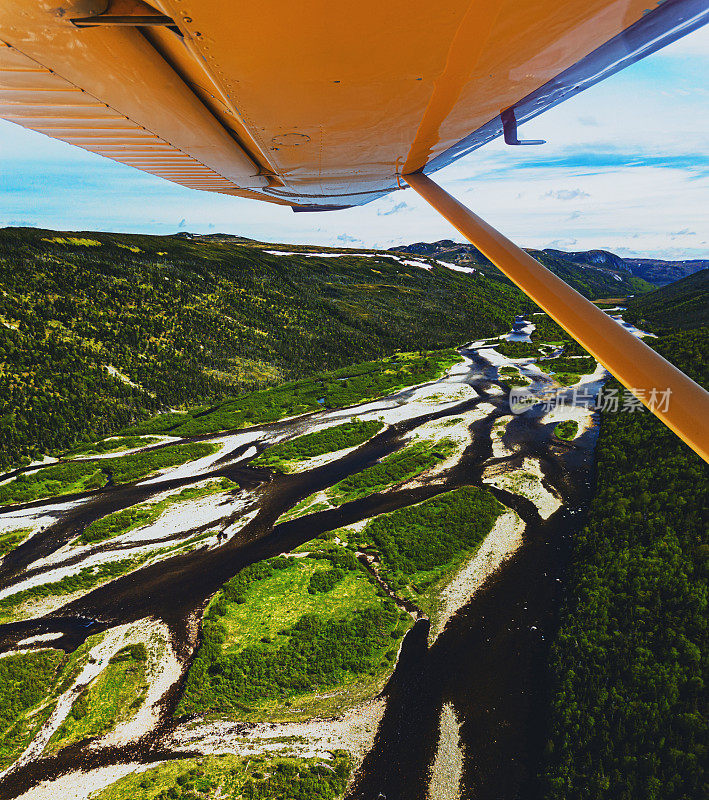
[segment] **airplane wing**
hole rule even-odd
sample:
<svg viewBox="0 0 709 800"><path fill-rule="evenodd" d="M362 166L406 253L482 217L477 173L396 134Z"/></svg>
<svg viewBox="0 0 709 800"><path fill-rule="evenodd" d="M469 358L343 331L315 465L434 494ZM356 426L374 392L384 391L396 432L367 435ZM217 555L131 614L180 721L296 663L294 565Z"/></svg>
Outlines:
<svg viewBox="0 0 709 800"><path fill-rule="evenodd" d="M650 0L602 0L256 0L64 0L3 0L0 9L0 117L189 187L289 205L299 211L330 210L360 205L411 185L695 450L709 462L709 394L434 184L428 174L502 134L510 146L540 143L520 141L516 126L709 21L708 0ZM671 408L665 412L646 401L657 388L672 390Z"/></svg>
<svg viewBox="0 0 709 800"><path fill-rule="evenodd" d="M0 117L189 187L292 205L298 210L325 210L363 204L403 187L402 174L434 171L503 133L515 139L515 123L529 119L709 20L706 0L638 0L331 0L234 2L227 0L70 0L3 0L0 9Z"/></svg>

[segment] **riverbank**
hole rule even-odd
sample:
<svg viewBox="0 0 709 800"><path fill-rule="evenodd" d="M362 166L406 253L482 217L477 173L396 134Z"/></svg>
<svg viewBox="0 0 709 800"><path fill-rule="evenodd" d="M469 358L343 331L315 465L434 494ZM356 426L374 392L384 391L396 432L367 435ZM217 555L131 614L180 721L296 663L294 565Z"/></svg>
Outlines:
<svg viewBox="0 0 709 800"><path fill-rule="evenodd" d="M440 594L440 609L433 617L428 641L433 643L457 611L464 606L489 577L500 568L504 561L512 555L521 545L525 524L519 516L512 511L508 511L497 519L494 526L483 542L475 555L469 560L443 589Z"/></svg>

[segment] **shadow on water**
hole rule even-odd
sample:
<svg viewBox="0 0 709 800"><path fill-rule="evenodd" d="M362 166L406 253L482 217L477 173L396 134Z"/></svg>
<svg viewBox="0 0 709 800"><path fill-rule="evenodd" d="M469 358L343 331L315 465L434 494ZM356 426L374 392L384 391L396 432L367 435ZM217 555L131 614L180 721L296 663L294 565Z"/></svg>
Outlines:
<svg viewBox="0 0 709 800"><path fill-rule="evenodd" d="M548 644L554 632L570 533L581 523L583 514L571 515L563 509L549 522L533 524L526 531L524 545L451 620L429 650L427 643L428 624L421 620L407 636L395 673L384 691L387 706L373 747L365 759L348 799L368 800L383 792L389 800L427 800L430 767L436 754L440 713L444 703L452 703L459 721L464 763L461 797L482 800L530 799L536 797L535 775L544 739L544 704Z"/></svg>

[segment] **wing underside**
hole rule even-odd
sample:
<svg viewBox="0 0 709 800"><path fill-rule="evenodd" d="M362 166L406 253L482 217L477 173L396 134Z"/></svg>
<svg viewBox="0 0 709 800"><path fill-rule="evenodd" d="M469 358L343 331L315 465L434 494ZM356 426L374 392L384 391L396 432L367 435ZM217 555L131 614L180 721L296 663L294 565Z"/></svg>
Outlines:
<svg viewBox="0 0 709 800"><path fill-rule="evenodd" d="M315 211L362 204L404 187L403 174L437 169L502 134L501 112L512 108L521 123L709 20L704 0L667 0L648 10L646 0L537 0L531 4L501 0L360 0L356 3L313 0L303 4L269 0L235 5L227 0L75 0L60 8L45 0L4 0L0 13L0 117L192 188L249 197Z"/></svg>

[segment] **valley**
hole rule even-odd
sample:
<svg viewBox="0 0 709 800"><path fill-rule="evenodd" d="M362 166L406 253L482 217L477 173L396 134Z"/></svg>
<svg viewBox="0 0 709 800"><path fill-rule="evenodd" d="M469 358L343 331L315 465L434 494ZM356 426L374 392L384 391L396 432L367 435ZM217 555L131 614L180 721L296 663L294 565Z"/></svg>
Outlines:
<svg viewBox="0 0 709 800"><path fill-rule="evenodd" d="M230 237L79 235L3 231L2 360L4 473L0 480L0 798L187 799L259 797L436 800L454 798L581 800L586 787L585 747L599 754L593 785L633 796L662 784L669 799L690 794L701 782L697 646L706 634L700 525L706 475L691 453L646 413L613 413L604 396L621 396L620 411L638 410L596 361L486 263L444 264L434 253L364 252L274 246ZM575 269L579 290L607 298L598 306L701 382L706 382L705 273L626 299L620 290L650 288L554 261L558 270ZM673 727L668 716L684 720L652 762L652 777L619 767L621 759L643 759L649 742ZM620 716L603 702L606 682L633 699ZM648 588L647 593L624 590L629 580ZM578 735L598 728L604 739ZM168 317L177 302L186 312Z"/></svg>
<svg viewBox="0 0 709 800"><path fill-rule="evenodd" d="M3 661L22 675L45 653L55 660L43 668L50 690L46 699L22 700L2 747L7 771L0 783L0 797L40 798L70 785L75 798L107 786L105 797L154 797L173 786L186 797L178 778L196 766L215 786L258 785L261 797L275 796L281 769L306 784L326 766L340 775L323 796L365 798L382 791L390 798L425 797L437 751L439 720L447 707L461 723L459 737L444 744L460 754L456 781L482 797L491 796L500 778L500 747L517 754L505 780L512 792L534 780L529 740L539 699L533 690L558 603L569 534L579 526L589 498L598 413L582 404L544 410L541 401L521 415L511 414L504 368L514 364L539 400L551 388L573 396L552 374L557 347L541 347L554 358L502 356L508 340L528 339L536 327L531 316L506 337L472 341L458 350L396 356L255 394L192 414L157 416L120 434L131 448L115 453L108 438L59 463L97 468L140 458L142 474L135 466L112 470L130 479L78 490L74 483L41 480L41 473L58 467L30 467L3 483L2 530L25 532L2 562ZM133 658L136 688L121 693L110 672ZM596 368L576 378L594 397L607 375ZM554 435L563 420L575 420L578 433L568 441ZM180 449L204 447L183 464ZM35 497L13 489L19 482L35 487ZM484 684L484 696L469 691Z"/></svg>

